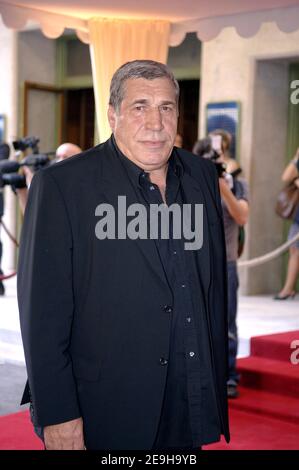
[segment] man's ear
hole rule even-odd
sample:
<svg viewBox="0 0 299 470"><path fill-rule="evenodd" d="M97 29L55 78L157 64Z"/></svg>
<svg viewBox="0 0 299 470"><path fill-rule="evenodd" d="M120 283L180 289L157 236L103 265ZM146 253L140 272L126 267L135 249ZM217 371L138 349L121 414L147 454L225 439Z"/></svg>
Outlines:
<svg viewBox="0 0 299 470"><path fill-rule="evenodd" d="M113 106L109 105L108 111L107 116L108 114L108 119L112 132L116 131L115 130L116 122L116 112Z"/></svg>

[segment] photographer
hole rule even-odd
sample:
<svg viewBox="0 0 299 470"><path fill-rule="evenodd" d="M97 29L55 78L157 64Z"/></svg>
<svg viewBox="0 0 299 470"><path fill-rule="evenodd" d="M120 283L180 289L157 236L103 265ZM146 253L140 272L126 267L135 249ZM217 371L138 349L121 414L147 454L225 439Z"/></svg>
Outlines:
<svg viewBox="0 0 299 470"><path fill-rule="evenodd" d="M82 150L78 145L71 143L63 143L57 148L56 153L56 162L58 162L62 161L82 152Z"/></svg>
<svg viewBox="0 0 299 470"><path fill-rule="evenodd" d="M14 149L19 152L23 157L20 161L16 160L9 160L10 148L8 144L4 143L0 143L0 223L4 212L4 204L3 191L5 185L9 185L14 191L18 198L21 211L24 214L28 196L28 190L35 172L41 168L50 164L51 162L49 154L39 154L38 144L40 139L33 137L26 137L17 141L13 142ZM52 160L53 163L59 162L68 158L74 155L82 152L81 148L74 144L70 143L64 143L57 148L55 161ZM0 296L5 295L5 286L0 278ZM0 276L4 274L1 269L2 247L2 243L0 238ZM0 235L1 233L1 223L0 225ZM30 154L25 156L26 152Z"/></svg>
<svg viewBox="0 0 299 470"><path fill-rule="evenodd" d="M28 191L31 183L32 177L33 179L34 174L30 168L25 166L22 169L22 173L25 178L26 182L26 186L21 188L16 188L16 193L18 197L20 207L22 214L24 214L28 196Z"/></svg>
<svg viewBox="0 0 299 470"><path fill-rule="evenodd" d="M6 160L9 158L10 150L9 145L5 143L1 143L0 146L0 161ZM3 185L1 179L0 181L0 235L1 233L1 220L3 216L4 212L4 204L3 189ZM2 246L1 237L0 240L0 276L4 274L1 268L2 252ZM2 281L0 279L0 296L3 296L5 293L5 289Z"/></svg>
<svg viewBox="0 0 299 470"><path fill-rule="evenodd" d="M25 201L27 198L27 188L26 175L30 181L34 173L42 167L48 165L50 162L50 155L54 152L49 152L46 154L40 154L38 147L39 139L33 136L31 137L26 137L13 142L13 146L16 151L15 158L8 160L8 159L0 161L0 186L2 189L5 185L10 186L15 194L19 193L20 198L24 197ZM21 202L21 207L23 210L22 203L22 199Z"/></svg>
<svg viewBox="0 0 299 470"><path fill-rule="evenodd" d="M237 315L237 294L239 283L237 269L239 227L245 225L247 221L249 212L248 199L248 189L247 184L244 179L236 177L241 171L236 161L230 157L229 152L231 137L229 133L221 130L212 132L209 137L197 142L193 148L193 152L202 157L211 159L215 163L219 178L219 183L223 213L227 257L228 273L228 312L229 316L228 320L229 332L229 375L227 385L227 393L229 398L234 398L238 397L238 389L239 375L236 369L236 362L238 343L238 339L236 319Z"/></svg>
<svg viewBox="0 0 299 470"><path fill-rule="evenodd" d="M26 184L21 187L15 187L16 194L17 194L20 206L21 212L24 214L28 196L28 190L30 186L32 179L34 175L34 172L29 165L23 165L22 168L22 175L24 176ZM66 159L74 155L82 152L82 149L78 146L74 144L70 143L63 143L57 148L55 161L52 163L56 163Z"/></svg>

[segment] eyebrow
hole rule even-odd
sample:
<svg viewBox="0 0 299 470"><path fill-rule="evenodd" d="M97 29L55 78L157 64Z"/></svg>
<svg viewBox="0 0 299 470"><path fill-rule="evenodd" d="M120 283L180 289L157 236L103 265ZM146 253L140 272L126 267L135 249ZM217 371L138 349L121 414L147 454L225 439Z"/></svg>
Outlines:
<svg viewBox="0 0 299 470"><path fill-rule="evenodd" d="M139 104L147 104L148 102L148 100L146 99L136 99L138 100L134 100L132 103L132 105Z"/></svg>
<svg viewBox="0 0 299 470"><path fill-rule="evenodd" d="M142 104L146 104L150 101L146 99L136 99L138 100L134 100L131 105ZM173 101L167 100L163 100L159 105L159 106L164 105L174 105L175 107L176 103Z"/></svg>

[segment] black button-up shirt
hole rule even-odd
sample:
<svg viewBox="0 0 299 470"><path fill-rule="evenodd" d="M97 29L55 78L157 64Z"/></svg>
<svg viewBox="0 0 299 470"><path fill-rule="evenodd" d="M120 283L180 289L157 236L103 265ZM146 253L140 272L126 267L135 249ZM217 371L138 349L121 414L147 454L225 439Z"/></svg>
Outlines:
<svg viewBox="0 0 299 470"><path fill-rule="evenodd" d="M173 295L173 305L164 307L161 314L172 316L169 356L160 358L160 367L168 367L166 385L160 420L156 438L153 449L182 448L195 448L205 444L219 440L221 432L213 379L208 330L199 277L196 267L195 254L192 250L184 251L184 239L176 239L172 237L172 220L170 216L170 235L168 239L159 238L155 240L158 252L168 283ZM122 154L115 144L117 152L135 189L139 195L140 201L147 205L164 203L158 186L151 182L148 174ZM174 151L169 159L166 183L166 202L168 206L174 203L179 204L181 209L184 202L184 193L181 184L184 168L178 156Z"/></svg>

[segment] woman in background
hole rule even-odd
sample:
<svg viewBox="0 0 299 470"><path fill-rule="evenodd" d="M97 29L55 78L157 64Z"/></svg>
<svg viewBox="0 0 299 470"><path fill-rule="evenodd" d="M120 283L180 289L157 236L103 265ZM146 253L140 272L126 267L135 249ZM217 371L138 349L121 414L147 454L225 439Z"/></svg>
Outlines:
<svg viewBox="0 0 299 470"><path fill-rule="evenodd" d="M299 272L299 239L289 248L289 256L286 280L284 285L282 289L274 298L276 300L285 300L289 298L294 298L296 294L296 284ZM299 148L298 148L294 158L290 162L285 169L282 175L282 181L285 183L291 183L293 180L299 189ZM289 231L288 236L288 240L292 239L295 235L299 233L299 207L298 205L295 215L294 219Z"/></svg>

